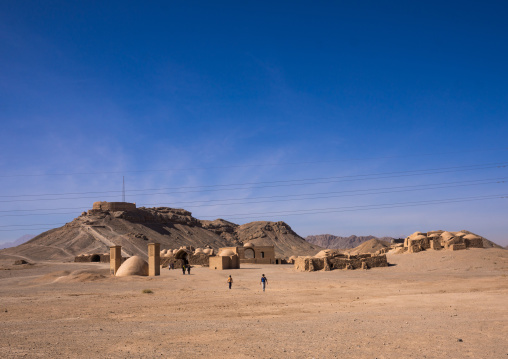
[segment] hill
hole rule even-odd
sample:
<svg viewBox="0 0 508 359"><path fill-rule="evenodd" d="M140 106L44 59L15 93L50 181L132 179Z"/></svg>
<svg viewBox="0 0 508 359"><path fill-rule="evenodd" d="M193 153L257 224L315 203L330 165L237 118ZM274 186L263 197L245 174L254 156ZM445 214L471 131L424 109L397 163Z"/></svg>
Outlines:
<svg viewBox="0 0 508 359"><path fill-rule="evenodd" d="M0 249L12 247L17 246L21 244L26 242L35 237L34 235L27 234L25 235L24 235L11 242L5 242L2 244L0 244Z"/></svg>
<svg viewBox="0 0 508 359"><path fill-rule="evenodd" d="M350 254L355 254L353 255L370 253L372 254L384 248L389 248L390 246L390 242L377 239L378 238L373 238L369 240L352 249L348 251L346 251Z"/></svg>
<svg viewBox="0 0 508 359"><path fill-rule="evenodd" d="M312 235L305 237L305 240L310 243L324 248L333 249L347 249L356 247L363 243L368 241L372 239L377 239L389 242L394 238L390 237L385 237L379 238L371 235L367 236L360 236L352 235L348 237L344 237L327 234L323 234L319 235Z"/></svg>
<svg viewBox="0 0 508 359"><path fill-rule="evenodd" d="M142 207L133 210L123 211L90 210L61 227L44 232L27 242L16 247L0 250L1 257L21 258L34 261L39 260L49 260L68 261L80 254L109 253L109 246L121 245L124 256L138 255L147 257L147 243L161 243L161 249L174 249L183 246L204 247L209 246L215 250L228 246L240 246L248 242L260 245L274 245L277 257L288 257L292 255L312 255L322 249L307 242L292 230L290 226L283 222L254 222L240 225L220 219L209 221L195 219L189 211L165 207L149 208Z"/></svg>

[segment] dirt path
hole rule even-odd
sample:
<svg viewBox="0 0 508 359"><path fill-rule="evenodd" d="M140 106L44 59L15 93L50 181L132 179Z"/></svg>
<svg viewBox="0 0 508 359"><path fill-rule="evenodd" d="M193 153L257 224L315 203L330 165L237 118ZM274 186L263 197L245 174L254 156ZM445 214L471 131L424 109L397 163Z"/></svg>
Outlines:
<svg viewBox="0 0 508 359"><path fill-rule="evenodd" d="M291 266L245 265L241 270L215 271L198 267L193 268L192 275L182 275L181 271L164 269L159 277L142 277L120 278L110 277L108 265L81 263L42 263L17 269L9 263L3 263L0 272L0 358L34 357L69 358L105 357L109 358L433 358L508 358L508 345L506 339L508 332L508 250L489 249L452 252L431 252L390 256L389 260L395 266L369 270L298 273ZM259 280L263 272L270 281L265 294L261 290ZM230 273L234 278L233 289L228 291L226 279ZM141 293L145 289L153 290L152 294Z"/></svg>

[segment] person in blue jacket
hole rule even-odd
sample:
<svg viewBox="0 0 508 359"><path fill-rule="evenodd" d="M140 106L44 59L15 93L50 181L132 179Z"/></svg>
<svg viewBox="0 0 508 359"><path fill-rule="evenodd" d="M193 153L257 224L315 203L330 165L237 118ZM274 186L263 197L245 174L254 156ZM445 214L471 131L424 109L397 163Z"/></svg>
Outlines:
<svg viewBox="0 0 508 359"><path fill-rule="evenodd" d="M263 293L265 290L265 288L268 283L268 281L264 274L263 273L260 281L261 286L262 284Z"/></svg>

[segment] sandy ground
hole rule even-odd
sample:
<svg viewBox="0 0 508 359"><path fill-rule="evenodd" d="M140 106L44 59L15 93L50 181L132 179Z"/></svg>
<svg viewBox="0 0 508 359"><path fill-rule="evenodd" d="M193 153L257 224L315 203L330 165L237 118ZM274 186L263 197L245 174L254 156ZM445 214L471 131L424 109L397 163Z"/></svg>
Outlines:
<svg viewBox="0 0 508 359"><path fill-rule="evenodd" d="M499 249L472 249L461 251L430 251L414 254L388 255L392 267L367 270L302 273L294 271L291 265L245 265L241 270L213 271L207 268L193 268L190 276L183 276L180 270L163 270L160 277L141 277L119 278L109 276L109 265L74 263L37 263L30 265L14 266L12 260L0 260L0 358L248 358L508 358L508 251ZM269 278L266 293L261 291L259 280L262 272ZM233 290L228 290L226 280L230 273L234 278ZM153 290L152 294L141 293L145 289Z"/></svg>

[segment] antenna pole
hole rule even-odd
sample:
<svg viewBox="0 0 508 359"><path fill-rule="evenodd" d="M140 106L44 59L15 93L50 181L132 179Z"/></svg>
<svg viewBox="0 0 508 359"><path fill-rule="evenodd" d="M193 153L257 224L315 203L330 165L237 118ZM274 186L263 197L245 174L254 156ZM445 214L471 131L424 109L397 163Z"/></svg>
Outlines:
<svg viewBox="0 0 508 359"><path fill-rule="evenodd" d="M123 180L122 195L122 202L125 202L125 180L123 175Z"/></svg>

